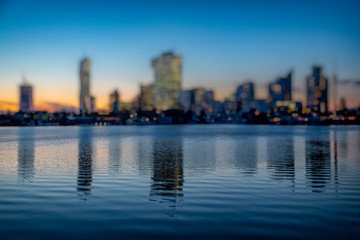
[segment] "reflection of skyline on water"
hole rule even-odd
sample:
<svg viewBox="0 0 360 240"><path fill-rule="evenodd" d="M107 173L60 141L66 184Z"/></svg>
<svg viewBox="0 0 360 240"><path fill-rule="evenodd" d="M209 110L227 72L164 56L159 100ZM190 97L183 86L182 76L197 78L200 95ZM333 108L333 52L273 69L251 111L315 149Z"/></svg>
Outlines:
<svg viewBox="0 0 360 240"><path fill-rule="evenodd" d="M311 188L313 192L322 192L331 179L331 159L330 142L329 135L322 135L313 140L306 140L305 143L306 171L306 175L307 183Z"/></svg>
<svg viewBox="0 0 360 240"><path fill-rule="evenodd" d="M346 129L302 127L266 128L261 126L252 132L252 126L220 126L212 132L205 126L190 127L179 127L170 133L170 127L136 127L110 128L83 127L22 129L3 129L10 133L8 139L0 138L0 189L2 193L2 223L5 227L14 230L36 228L35 238L45 226L56 230L73 225L67 233L76 230L75 236L114 236L118 233L130 238L128 228L143 237L156 238L158 232L175 233L171 236L192 237L190 229L199 229L195 236L204 236L202 229L205 223L213 231L204 237L237 237L237 231L261 227L265 223L270 225L262 236L266 237L276 226L285 226L286 231L292 231L285 238L297 238L300 228L311 234L316 230L316 236L322 236L326 233L337 238L345 235L341 230L336 236L324 220L324 216L336 225L347 224L346 239L350 239L353 232L358 231L354 221L360 213L357 207L360 163L358 159L359 153L360 127ZM215 234L229 229L230 233L226 236ZM312 227L308 229L309 221Z"/></svg>
<svg viewBox="0 0 360 240"><path fill-rule="evenodd" d="M149 199L151 201L156 201L162 203L167 203L171 207L176 208L179 201L182 201L183 195L183 191L184 175L183 166L182 139L169 139L167 140L154 141L153 169L151 181L152 181Z"/></svg>
<svg viewBox="0 0 360 240"><path fill-rule="evenodd" d="M120 160L122 152L122 144L121 137L117 136L110 138L108 142L108 152L109 162L108 166L109 174L112 175L117 175L120 173L121 167Z"/></svg>
<svg viewBox="0 0 360 240"><path fill-rule="evenodd" d="M257 142L255 138L251 137L247 138L244 139L246 140L241 141L241 143L236 146L234 150L235 150L236 159L235 164L234 162L236 168L241 169L241 172L247 174L255 174L257 170L257 156L258 158L257 149Z"/></svg>
<svg viewBox="0 0 360 240"><path fill-rule="evenodd" d="M289 180L294 183L295 177L295 165L294 142L294 138L286 138L278 141L275 141L271 139L268 139L267 144L267 168L272 171L271 178L275 180Z"/></svg>
<svg viewBox="0 0 360 240"><path fill-rule="evenodd" d="M32 181L33 178L35 174L34 162L35 160L35 129L31 128L19 128L18 135L18 181L23 183Z"/></svg>
<svg viewBox="0 0 360 240"><path fill-rule="evenodd" d="M339 188L339 173L344 166L343 159L356 159L356 144L351 139L359 138L359 133L352 131L345 131L333 128L325 131L317 131L316 135L312 135L312 131L309 127L304 131L292 130L287 134L270 136L271 131L264 137L263 133L254 131L251 136L240 136L224 133L208 135L208 140L200 133L199 137L180 128L176 129L176 136L164 134L169 129L151 129L143 135L139 133L133 136L111 135L105 142L99 138L99 131L93 127L78 127L78 134L78 144L77 163L78 167L77 176L77 191L82 197L92 193L95 147L99 144L105 148L104 155L99 155L99 166L108 166L105 170L111 176L120 176L121 171L134 171L140 175L150 175L151 179L150 189L150 199L159 202L175 203L182 200L183 184L185 173L191 176L200 175L205 171L215 171L227 168L232 168L246 174L263 173L264 166L270 180L289 180L295 188L295 179L300 179L305 176L305 183L309 190L316 192ZM17 176L18 182L32 182L36 173L35 160L39 169L43 172L44 167L52 166L57 160L46 159L40 151L35 157L36 148L44 146L44 140L49 141L49 129L42 134L33 128L19 128L16 133L17 137ZM108 165L102 164L102 158ZM355 164L354 160L351 164Z"/></svg>
<svg viewBox="0 0 360 240"><path fill-rule="evenodd" d="M93 155L92 132L92 127L79 127L78 152L78 168L77 189L78 193L82 200L86 200L86 195L91 195L91 191L93 166Z"/></svg>
<svg viewBox="0 0 360 240"><path fill-rule="evenodd" d="M149 174L152 170L153 166L154 152L154 141L152 137L144 139L146 138L139 139L136 143L138 158L137 165L139 174L145 175Z"/></svg>
<svg viewBox="0 0 360 240"><path fill-rule="evenodd" d="M194 139L185 144L184 142L183 149L183 156L184 166L186 166L186 169L194 169L212 171L216 169L216 158L213 156L216 156L216 139L207 140L201 139Z"/></svg>

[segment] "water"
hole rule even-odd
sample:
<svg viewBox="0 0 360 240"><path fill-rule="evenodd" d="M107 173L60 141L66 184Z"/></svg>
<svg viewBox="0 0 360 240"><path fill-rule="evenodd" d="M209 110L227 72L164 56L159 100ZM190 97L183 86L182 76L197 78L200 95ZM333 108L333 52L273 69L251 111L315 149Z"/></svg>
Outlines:
<svg viewBox="0 0 360 240"><path fill-rule="evenodd" d="M82 239L115 237L125 239L163 238L180 239L237 239L244 238L295 239L360 239L360 126L342 127L215 125L188 125L184 126L151 126L0 128L0 239Z"/></svg>

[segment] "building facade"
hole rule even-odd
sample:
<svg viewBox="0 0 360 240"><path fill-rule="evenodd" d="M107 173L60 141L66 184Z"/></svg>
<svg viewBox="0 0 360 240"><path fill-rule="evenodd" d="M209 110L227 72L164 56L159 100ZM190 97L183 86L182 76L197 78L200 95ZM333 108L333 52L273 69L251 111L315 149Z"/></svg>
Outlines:
<svg viewBox="0 0 360 240"><path fill-rule="evenodd" d="M235 97L237 102L240 102L245 103L246 101L250 101L254 100L254 84L251 82L247 82L243 84L242 84L237 88L236 95Z"/></svg>
<svg viewBox="0 0 360 240"><path fill-rule="evenodd" d="M154 109L153 98L153 86L151 85L140 85L140 89L139 104L140 109L144 111L151 111Z"/></svg>
<svg viewBox="0 0 360 240"><path fill-rule="evenodd" d="M90 114L92 111L92 99L90 95L90 59L88 58L84 58L80 63L80 113L83 114Z"/></svg>
<svg viewBox="0 0 360 240"><path fill-rule="evenodd" d="M182 60L180 56L176 56L173 52L169 52L163 54L158 58L152 60L152 66L154 70L155 74L155 80L153 90L153 101L154 107L158 110L179 109L179 96L181 88L181 64Z"/></svg>
<svg viewBox="0 0 360 240"><path fill-rule="evenodd" d="M24 84L20 85L20 101L19 110L23 112L32 112L34 111L33 100L33 87L30 85L26 83L22 83Z"/></svg>
<svg viewBox="0 0 360 240"><path fill-rule="evenodd" d="M179 101L180 109L181 109L186 112L191 109L191 108L193 101L193 90L181 90L180 92Z"/></svg>
<svg viewBox="0 0 360 240"><path fill-rule="evenodd" d="M281 77L269 85L269 99L272 104L272 105L276 105L276 101L291 101L292 99L292 72L291 72L285 77Z"/></svg>
<svg viewBox="0 0 360 240"><path fill-rule="evenodd" d="M328 109L328 80L323 76L321 67L317 66L313 66L313 73L306 79L307 91L307 107L311 112L319 114L323 114L327 113Z"/></svg>
<svg viewBox="0 0 360 240"><path fill-rule="evenodd" d="M116 90L110 94L109 111L111 113L117 114L119 112L120 102L119 104L120 99L120 96L117 90Z"/></svg>

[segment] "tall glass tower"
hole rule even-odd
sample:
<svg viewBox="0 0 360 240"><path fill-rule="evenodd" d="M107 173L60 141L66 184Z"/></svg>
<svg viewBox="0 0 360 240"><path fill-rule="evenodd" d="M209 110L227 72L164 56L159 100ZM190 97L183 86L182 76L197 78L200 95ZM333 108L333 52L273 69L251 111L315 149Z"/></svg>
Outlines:
<svg viewBox="0 0 360 240"><path fill-rule="evenodd" d="M307 108L311 110L311 112L313 112L323 114L327 113L328 109L328 83L327 79L323 76L321 67L317 66L313 66L313 74L308 77L307 78Z"/></svg>
<svg viewBox="0 0 360 240"><path fill-rule="evenodd" d="M33 87L29 84L24 81L25 82L21 85L20 86L20 103L19 110L23 112L30 112L34 111L33 100Z"/></svg>
<svg viewBox="0 0 360 240"><path fill-rule="evenodd" d="M158 58L152 60L152 66L155 72L155 81L153 89L154 107L158 110L179 109L179 96L181 88L181 56L175 56L173 52L168 52L163 54Z"/></svg>
<svg viewBox="0 0 360 240"><path fill-rule="evenodd" d="M90 114L91 112L91 106L90 85L90 59L88 58L84 58L80 63L80 113L84 115L87 114L85 113Z"/></svg>

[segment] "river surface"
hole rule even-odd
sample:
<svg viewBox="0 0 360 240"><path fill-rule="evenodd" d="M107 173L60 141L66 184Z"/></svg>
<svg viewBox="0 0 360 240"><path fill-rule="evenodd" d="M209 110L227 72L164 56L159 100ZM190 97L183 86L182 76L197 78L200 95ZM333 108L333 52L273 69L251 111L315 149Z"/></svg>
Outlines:
<svg viewBox="0 0 360 240"><path fill-rule="evenodd" d="M0 128L0 239L104 239L108 238L127 239L296 239L360 239L360 126L319 127L303 126L200 125L190 125L178 126L163 126L55 127L22 127Z"/></svg>

